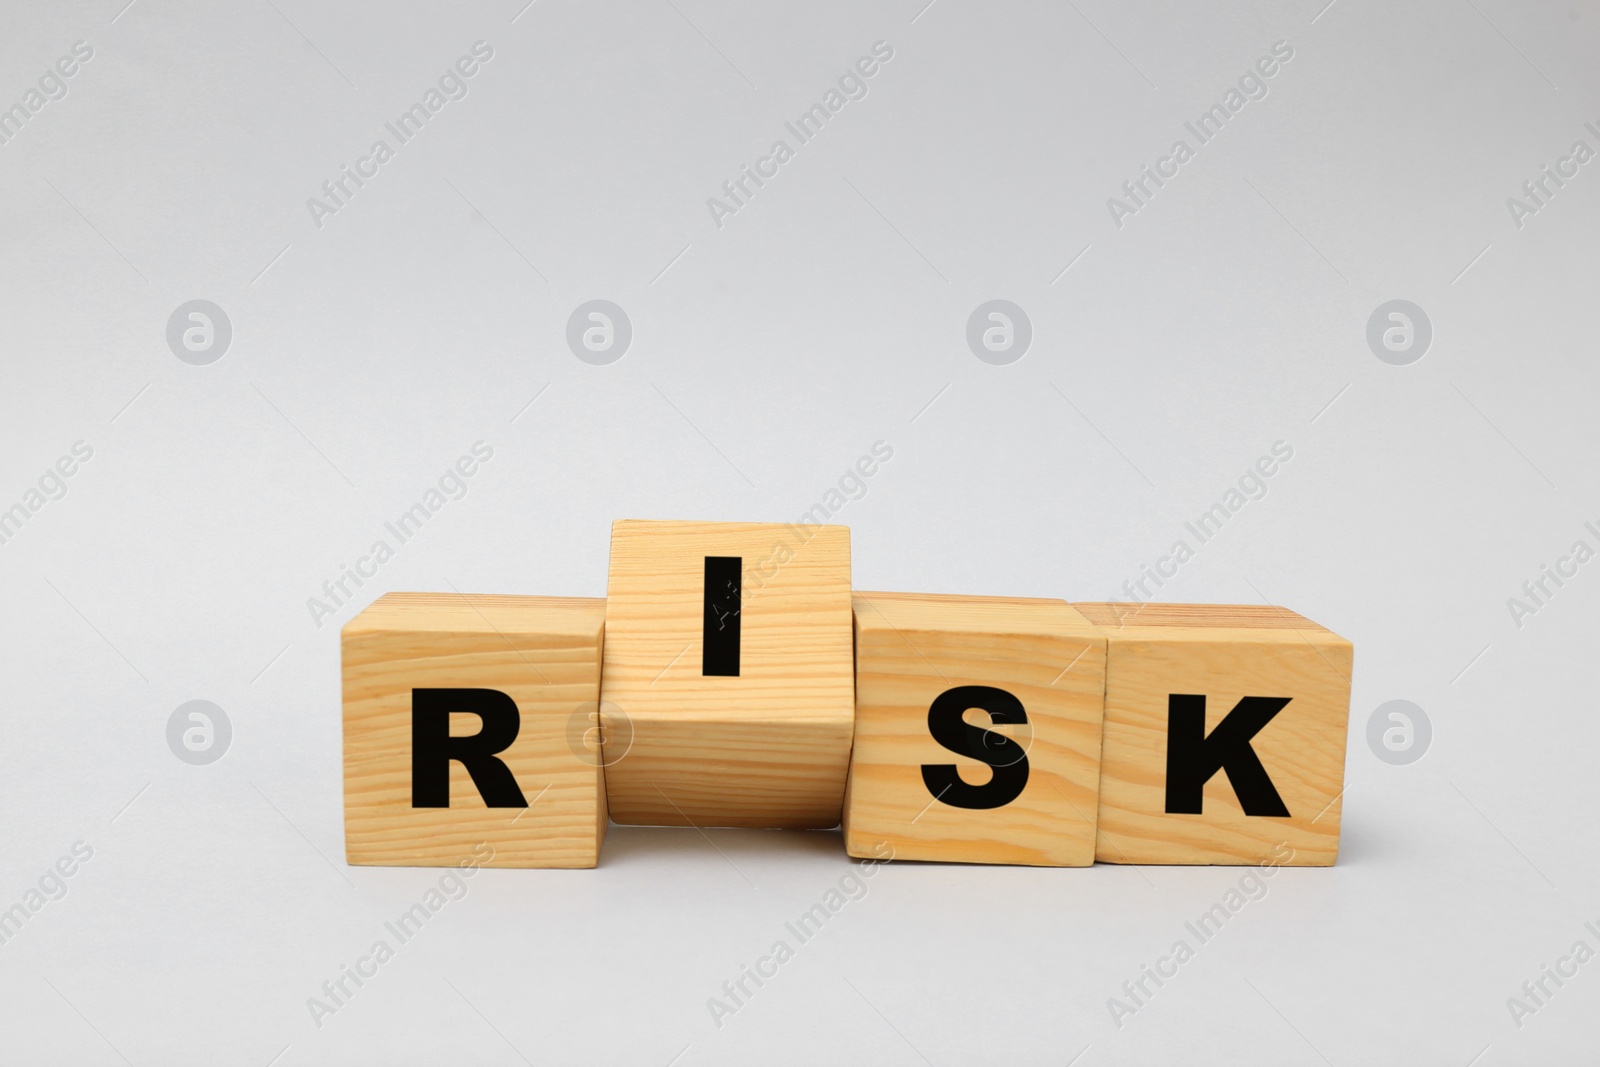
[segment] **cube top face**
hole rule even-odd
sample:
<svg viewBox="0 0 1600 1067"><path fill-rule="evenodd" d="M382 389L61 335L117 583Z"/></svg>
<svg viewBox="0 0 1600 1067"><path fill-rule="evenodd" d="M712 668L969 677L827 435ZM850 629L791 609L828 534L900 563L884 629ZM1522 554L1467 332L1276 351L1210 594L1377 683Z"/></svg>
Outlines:
<svg viewBox="0 0 1600 1067"><path fill-rule="evenodd" d="M1098 627L1065 601L1060 599L859 591L853 595L857 629L889 627L901 630L915 629L939 633L966 632L985 634L1056 634L1084 637L1098 637Z"/></svg>
<svg viewBox="0 0 1600 1067"><path fill-rule="evenodd" d="M1276 632L1292 643L1305 640L1300 634L1330 638L1336 643L1349 644L1324 627L1286 608L1261 604L1239 605L1144 603L1079 603L1074 605L1087 620L1097 626L1129 636L1143 636L1175 640L1215 638L1215 630ZM1259 639L1270 639L1267 634L1251 634Z"/></svg>
<svg viewBox="0 0 1600 1067"><path fill-rule="evenodd" d="M604 622L604 601L597 598L572 598L485 594L391 592L381 597L345 625L341 633L347 638L400 630L422 633L531 636L540 643L566 636L583 643L593 638L596 624Z"/></svg>
<svg viewBox="0 0 1600 1067"><path fill-rule="evenodd" d="M1099 860L1136 863L1330 865L1337 859L1353 650L1348 640L1285 609L1247 606L1081 604L1079 611L1102 626L1108 641L1104 747L1101 781Z"/></svg>
<svg viewBox="0 0 1600 1067"><path fill-rule="evenodd" d="M1101 632L1062 600L860 592L856 597L857 719L845 816L846 851L857 857L892 855L898 859L1070 866L1088 865L1094 860L1106 644Z"/></svg>
<svg viewBox="0 0 1600 1067"><path fill-rule="evenodd" d="M617 822L680 825L823 827L838 825L854 712L848 529L838 526L622 520L613 524L607 598L602 714L608 738L631 736L625 757L607 756L607 782L612 816Z"/></svg>
<svg viewBox="0 0 1600 1067"><path fill-rule="evenodd" d="M348 623L342 633L343 717L347 861L355 865L450 866L469 860L482 867L594 867L606 824L601 758L584 728L597 709L605 603L598 599L389 593ZM504 727L515 735L492 755L509 772L511 790L484 788L461 759L439 760L439 776L448 783L444 807L420 792L414 747L419 691L488 690ZM490 731L490 716L469 698L446 696L434 717L444 716L452 740Z"/></svg>

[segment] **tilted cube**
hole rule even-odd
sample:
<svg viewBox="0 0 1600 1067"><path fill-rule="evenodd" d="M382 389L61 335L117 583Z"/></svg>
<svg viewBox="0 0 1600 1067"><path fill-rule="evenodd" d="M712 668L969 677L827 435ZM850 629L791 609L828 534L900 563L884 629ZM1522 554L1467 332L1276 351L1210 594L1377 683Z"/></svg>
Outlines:
<svg viewBox="0 0 1600 1067"><path fill-rule="evenodd" d="M618 823L826 829L839 823L851 741L853 710L849 536L841 526L620 520L613 525L607 599L602 715L605 728L608 801L612 818Z"/></svg>
<svg viewBox="0 0 1600 1067"><path fill-rule="evenodd" d="M1094 861L1106 642L1097 629L1062 600L859 592L854 601L856 644L856 728L844 817L846 848L851 856L1083 867Z"/></svg>

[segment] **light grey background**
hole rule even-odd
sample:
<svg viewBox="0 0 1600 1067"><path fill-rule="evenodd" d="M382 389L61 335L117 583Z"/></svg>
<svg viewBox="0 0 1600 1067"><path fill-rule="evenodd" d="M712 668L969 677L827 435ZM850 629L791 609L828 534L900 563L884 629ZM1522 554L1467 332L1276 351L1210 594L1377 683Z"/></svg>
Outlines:
<svg viewBox="0 0 1600 1067"><path fill-rule="evenodd" d="M1597 1046L1598 961L1518 1021L1506 1004L1597 922L1595 630L1600 564L1591 562L1520 620L1507 603L1600 521L1594 325L1600 162L1590 162L1519 226L1506 201L1600 124L1596 4L1534 1L1156 4L813 3L780 9L691 0L445 4L12 3L0 34L0 107L21 99L78 40L94 54L0 151L0 510L17 503L80 440L94 456L0 548L5 728L0 747L0 909L19 902L79 840L94 854L0 951L0 1060L22 1063L1169 1063L1572 1063ZM851 526L858 588L1114 598L1280 440L1294 456L1160 592L1165 600L1285 603L1354 640L1357 650L1340 865L1282 872L1136 1014L1115 1023L1107 1003L1240 880L1239 869L1024 869L892 864L721 1028L706 1004L850 870L837 835L613 828L597 871L484 873L320 1027L306 1003L437 881L437 872L342 865L337 627L386 589L601 595L613 517L795 520L880 439L894 456L833 519ZM493 60L320 229L306 203L480 39ZM880 40L894 57L744 208L717 227L706 204ZM319 628L306 605L478 440L494 455L454 499ZM1136 214L1115 225L1107 203L1280 40L1294 58ZM184 763L167 747L168 716L189 700L215 701L232 722L232 747L209 766ZM591 366L567 350L567 317L596 298L625 308L634 333L623 359ZM1034 337L1023 359L991 366L967 348L967 316L995 298L1025 309ZM1395 298L1425 309L1434 339L1420 362L1390 366L1367 347L1368 316ZM1431 718L1432 748L1411 765L1389 765L1367 748L1368 715L1401 698ZM196 298L225 309L233 341L210 366L189 365L167 348L168 316Z"/></svg>

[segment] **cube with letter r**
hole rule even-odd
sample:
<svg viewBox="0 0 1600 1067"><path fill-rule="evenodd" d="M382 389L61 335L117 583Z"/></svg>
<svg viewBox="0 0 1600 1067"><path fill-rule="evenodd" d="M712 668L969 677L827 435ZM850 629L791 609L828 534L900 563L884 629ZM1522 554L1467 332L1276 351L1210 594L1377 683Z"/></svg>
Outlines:
<svg viewBox="0 0 1600 1067"><path fill-rule="evenodd" d="M597 706L605 603L597 599L390 592L351 620L342 631L346 854L353 865L544 867L595 867L607 822Z"/></svg>

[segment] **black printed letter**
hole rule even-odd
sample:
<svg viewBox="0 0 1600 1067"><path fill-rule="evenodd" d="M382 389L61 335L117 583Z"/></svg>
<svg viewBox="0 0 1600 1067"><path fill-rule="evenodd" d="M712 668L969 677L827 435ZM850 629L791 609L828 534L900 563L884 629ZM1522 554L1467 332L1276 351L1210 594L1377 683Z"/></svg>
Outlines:
<svg viewBox="0 0 1600 1067"><path fill-rule="evenodd" d="M1029 776L1028 758L1021 746L1005 735L968 724L962 717L968 708L977 708L989 713L993 724L1027 724L1024 706L1015 696L1001 689L984 686L957 686L943 692L933 701L928 714L928 728L933 739L950 751L988 763L994 771L990 781L980 786L963 782L954 764L928 764L921 767L924 783L935 798L948 805L965 809L982 810L1003 807L1022 793Z"/></svg>
<svg viewBox="0 0 1600 1067"><path fill-rule="evenodd" d="M1166 813L1202 813L1203 787L1220 770L1224 769L1246 815L1286 817L1290 814L1251 745L1251 740L1292 698L1244 697L1209 734L1205 734L1205 695L1170 694L1168 723Z"/></svg>
<svg viewBox="0 0 1600 1067"><path fill-rule="evenodd" d="M740 625L742 557L720 556L705 556L704 561L704 604L702 658L702 676L727 676L736 677L740 675Z"/></svg>
<svg viewBox="0 0 1600 1067"><path fill-rule="evenodd" d="M520 712L511 697L501 691L479 688L413 688L413 698L413 808L449 808L449 764L454 759L465 767L489 808L525 808L528 804L508 766L495 756L510 746L520 731ZM476 714L483 724L478 734L450 737L450 714L454 712Z"/></svg>

